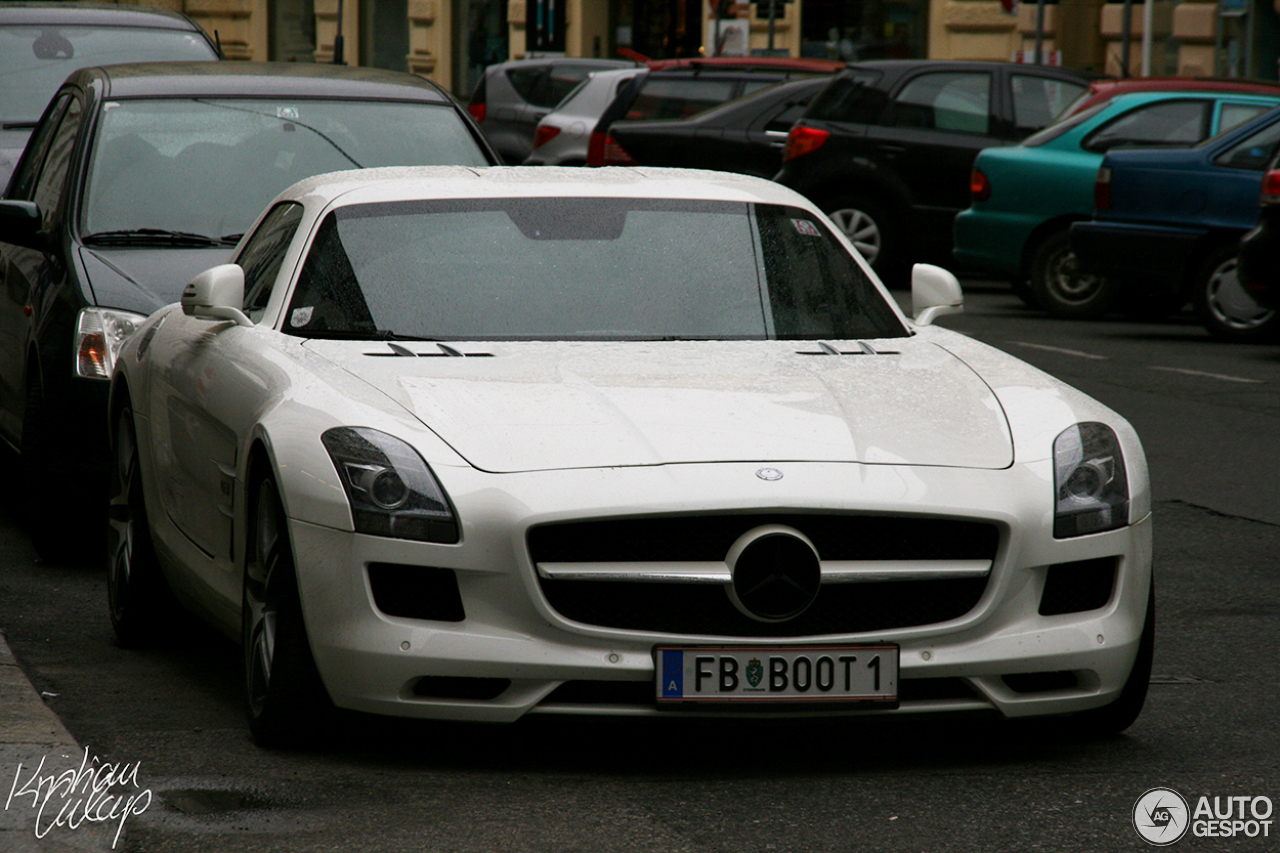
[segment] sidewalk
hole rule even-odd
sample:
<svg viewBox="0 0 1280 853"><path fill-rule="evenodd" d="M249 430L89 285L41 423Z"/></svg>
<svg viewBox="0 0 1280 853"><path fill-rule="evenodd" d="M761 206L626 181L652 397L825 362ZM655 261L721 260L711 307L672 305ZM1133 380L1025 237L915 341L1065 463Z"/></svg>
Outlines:
<svg viewBox="0 0 1280 853"><path fill-rule="evenodd" d="M46 765L39 775L48 778L80 767L84 751L38 694L14 658L0 631L0 851L7 853L52 853L111 850L116 826L110 823L84 824L73 830L65 826L55 826L41 838L37 838L37 812L32 795L18 796L15 792L28 784L43 759ZM40 823L44 828L56 819L62 800L54 796ZM123 834L116 849L124 848Z"/></svg>

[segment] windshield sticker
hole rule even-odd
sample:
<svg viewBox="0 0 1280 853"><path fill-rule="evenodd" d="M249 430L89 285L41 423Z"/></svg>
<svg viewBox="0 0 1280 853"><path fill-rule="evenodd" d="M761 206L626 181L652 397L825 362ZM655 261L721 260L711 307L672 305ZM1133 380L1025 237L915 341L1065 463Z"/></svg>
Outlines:
<svg viewBox="0 0 1280 853"><path fill-rule="evenodd" d="M314 310L314 306L307 306L295 309L292 313L290 319L290 325L296 328L305 327L310 323Z"/></svg>
<svg viewBox="0 0 1280 853"><path fill-rule="evenodd" d="M294 107L277 107L277 118L285 120L299 120L299 115L298 110Z"/></svg>
<svg viewBox="0 0 1280 853"><path fill-rule="evenodd" d="M815 236L820 237L821 233L817 226L810 221L799 219L791 219L795 228L799 233L810 236Z"/></svg>

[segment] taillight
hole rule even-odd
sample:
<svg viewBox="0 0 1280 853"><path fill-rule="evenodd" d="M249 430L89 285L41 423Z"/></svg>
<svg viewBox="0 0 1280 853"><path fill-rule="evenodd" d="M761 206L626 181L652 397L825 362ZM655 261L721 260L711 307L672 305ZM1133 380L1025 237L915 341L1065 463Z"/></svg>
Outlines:
<svg viewBox="0 0 1280 853"><path fill-rule="evenodd" d="M976 168L973 168L971 175L970 187L972 200L976 202L983 202L989 199L992 191L990 182L983 172Z"/></svg>
<svg viewBox="0 0 1280 853"><path fill-rule="evenodd" d="M610 135L606 135L603 146L603 164L607 166L632 166L639 165L617 141Z"/></svg>
<svg viewBox="0 0 1280 853"><path fill-rule="evenodd" d="M831 134L827 131L803 126L795 126L789 131L782 159L785 162L815 151L825 143Z"/></svg>
<svg viewBox="0 0 1280 853"><path fill-rule="evenodd" d="M593 131L589 137L587 161L587 166L604 166L604 149L606 134L600 131Z"/></svg>
<svg viewBox="0 0 1280 853"><path fill-rule="evenodd" d="M553 139L561 132L561 128L555 126L539 124L535 129L532 146L534 150Z"/></svg>
<svg viewBox="0 0 1280 853"><path fill-rule="evenodd" d="M483 123L486 113L486 104L483 102L469 104L467 108L469 113L477 123Z"/></svg>
<svg viewBox="0 0 1280 853"><path fill-rule="evenodd" d="M1099 168L1095 179L1094 190L1094 200L1095 208L1102 210L1110 209L1112 205L1112 196L1111 189L1112 171L1110 167L1103 166Z"/></svg>
<svg viewBox="0 0 1280 853"><path fill-rule="evenodd" d="M1276 203L1280 203L1280 169L1275 169L1266 173L1263 179L1261 191L1261 203L1269 204Z"/></svg>

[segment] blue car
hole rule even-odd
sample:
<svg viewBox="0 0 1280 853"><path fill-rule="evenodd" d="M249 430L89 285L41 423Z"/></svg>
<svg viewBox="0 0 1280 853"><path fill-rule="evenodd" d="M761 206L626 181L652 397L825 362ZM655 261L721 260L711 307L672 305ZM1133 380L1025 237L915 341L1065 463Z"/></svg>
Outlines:
<svg viewBox="0 0 1280 853"><path fill-rule="evenodd" d="M1280 106L1280 87L1271 96L1229 90L1233 83L1223 82L1220 89L1209 91L1144 91L1116 96L1042 130L1016 146L984 149L976 160L972 180L973 203L954 220L955 258L959 264L1010 280L1021 297L1058 317L1098 317L1111 307L1116 288L1100 277L1080 273L1067 241L1070 223L1093 216L1093 180L1106 152L1121 147L1188 147Z"/></svg>
<svg viewBox="0 0 1280 853"><path fill-rule="evenodd" d="M1113 151L1106 156L1096 178L1094 221L1073 223L1069 239L1081 269L1140 290L1139 299L1179 306L1190 299L1203 325L1216 337L1233 340L1256 340L1270 337L1280 326L1280 314L1261 304L1239 282L1236 269L1240 238L1257 223L1261 184L1266 167L1280 145L1280 107L1192 149Z"/></svg>

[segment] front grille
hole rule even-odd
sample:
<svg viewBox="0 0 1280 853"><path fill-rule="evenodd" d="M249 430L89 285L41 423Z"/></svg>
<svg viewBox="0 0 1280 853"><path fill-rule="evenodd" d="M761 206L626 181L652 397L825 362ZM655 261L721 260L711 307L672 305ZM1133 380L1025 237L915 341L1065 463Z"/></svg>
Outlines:
<svg viewBox="0 0 1280 853"><path fill-rule="evenodd" d="M738 611L720 584L554 579L540 577L540 585L552 608L569 620L602 627L674 634L735 637L795 637L846 634L928 625L957 618L974 609L986 588L986 577L823 584L813 604L796 618L780 622L759 622ZM529 531L529 548L535 563L723 561L731 545L744 533L764 524L781 524L795 528L810 538L822 560L994 560L1000 535L993 524L962 520L848 515L736 514L729 515L609 520L548 525Z"/></svg>

